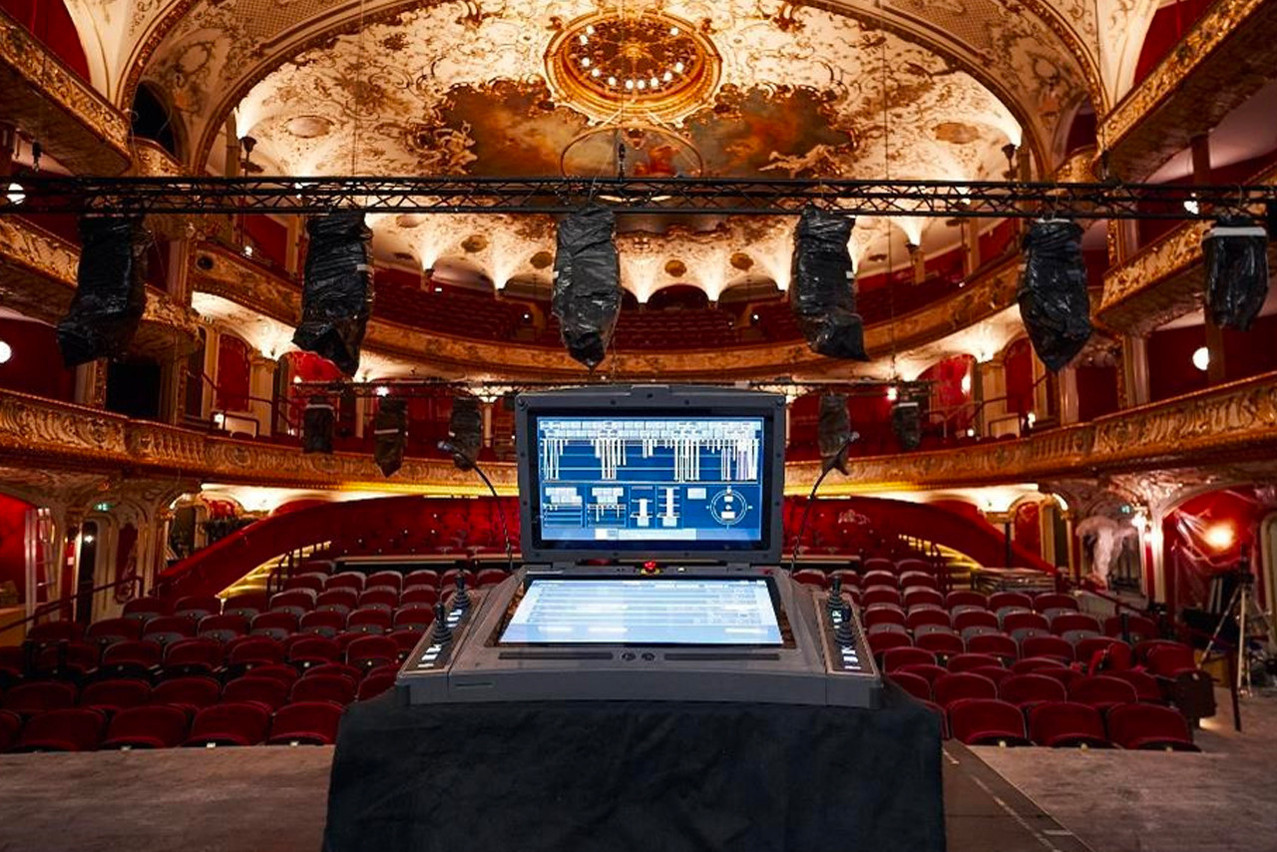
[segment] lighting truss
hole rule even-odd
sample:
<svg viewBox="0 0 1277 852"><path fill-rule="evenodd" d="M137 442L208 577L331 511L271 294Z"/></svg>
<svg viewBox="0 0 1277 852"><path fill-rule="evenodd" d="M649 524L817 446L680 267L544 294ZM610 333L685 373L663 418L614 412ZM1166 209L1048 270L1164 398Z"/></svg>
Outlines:
<svg viewBox="0 0 1277 852"><path fill-rule="evenodd" d="M422 377L372 381L338 380L299 382L289 385L293 392L303 397L337 394L367 398L393 395L397 397L425 397L454 396L459 393L468 393L486 402L493 402L509 394L527 391L574 387L589 383L612 384L610 380L596 377L579 381L546 381L482 382L455 380L438 377ZM745 383L751 389L796 396L811 393L839 392L852 397L878 396L884 386L894 386L901 398L928 394L933 383L929 381L858 377L832 381L797 380L786 377ZM742 384L733 382L730 386L739 388Z"/></svg>
<svg viewBox="0 0 1277 852"><path fill-rule="evenodd" d="M361 209L373 213L514 213L565 214L592 201L613 206L617 213L647 214L790 215L811 204L853 215L885 216L1033 218L1052 215L1080 219L1213 219L1226 212L1250 212L1277 201L1277 185L1202 186L1105 183L905 181L699 178L595 178L387 177L104 178L24 175L0 200L0 215L25 213L216 214L281 212L304 214L328 212L336 208Z"/></svg>

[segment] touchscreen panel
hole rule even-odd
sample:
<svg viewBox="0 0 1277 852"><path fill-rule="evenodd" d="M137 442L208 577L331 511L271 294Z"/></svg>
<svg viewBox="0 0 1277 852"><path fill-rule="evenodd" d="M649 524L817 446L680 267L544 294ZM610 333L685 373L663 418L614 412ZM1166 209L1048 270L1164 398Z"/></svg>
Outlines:
<svg viewBox="0 0 1277 852"><path fill-rule="evenodd" d="M699 578L571 579L533 578L499 639L499 644L613 644L782 646L783 639L776 608L768 581L760 578Z"/></svg>

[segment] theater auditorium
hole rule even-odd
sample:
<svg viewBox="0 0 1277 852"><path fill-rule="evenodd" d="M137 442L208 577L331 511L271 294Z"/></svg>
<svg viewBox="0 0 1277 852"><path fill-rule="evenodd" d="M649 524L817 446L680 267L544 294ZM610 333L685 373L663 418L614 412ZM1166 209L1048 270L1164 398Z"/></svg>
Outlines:
<svg viewBox="0 0 1277 852"><path fill-rule="evenodd" d="M1277 1L1240 0L0 0L0 850L165 852L632 852L1216 852L1277 849L1277 296L1270 293L1277 182Z"/></svg>

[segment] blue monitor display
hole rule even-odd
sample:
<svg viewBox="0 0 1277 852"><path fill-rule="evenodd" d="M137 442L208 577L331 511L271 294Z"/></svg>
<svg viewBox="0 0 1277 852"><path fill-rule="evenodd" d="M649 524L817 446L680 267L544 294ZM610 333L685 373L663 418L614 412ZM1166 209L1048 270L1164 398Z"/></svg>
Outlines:
<svg viewBox="0 0 1277 852"><path fill-rule="evenodd" d="M768 581L761 578L698 578L570 579L532 578L499 640L499 644L646 644L669 645L749 645L782 646L784 641Z"/></svg>
<svg viewBox="0 0 1277 852"><path fill-rule="evenodd" d="M538 415L534 420L537 482L537 538L547 546L591 546L639 548L656 545L731 549L758 545L764 537L764 419L760 416L673 417L636 414L608 417Z"/></svg>

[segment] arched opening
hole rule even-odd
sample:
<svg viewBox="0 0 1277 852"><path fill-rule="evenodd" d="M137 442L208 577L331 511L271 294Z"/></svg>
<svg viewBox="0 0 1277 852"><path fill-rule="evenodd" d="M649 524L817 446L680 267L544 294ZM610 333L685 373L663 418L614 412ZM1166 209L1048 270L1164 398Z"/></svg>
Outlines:
<svg viewBox="0 0 1277 852"><path fill-rule="evenodd" d="M709 308L709 301L705 292L699 288L691 285L681 284L676 284L661 289L652 294L647 303L647 309L651 311L674 310L703 310Z"/></svg>
<svg viewBox="0 0 1277 852"><path fill-rule="evenodd" d="M155 142L176 160L181 160L177 130L170 111L156 91L147 83L142 83L137 89L131 110L131 128L134 136L151 140Z"/></svg>

